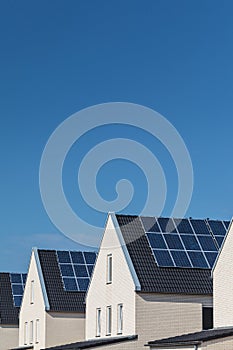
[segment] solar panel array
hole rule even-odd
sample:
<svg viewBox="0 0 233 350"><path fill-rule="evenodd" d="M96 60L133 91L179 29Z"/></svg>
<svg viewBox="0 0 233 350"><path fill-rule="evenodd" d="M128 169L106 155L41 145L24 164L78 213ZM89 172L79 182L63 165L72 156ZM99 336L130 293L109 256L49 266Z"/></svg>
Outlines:
<svg viewBox="0 0 233 350"><path fill-rule="evenodd" d="M151 248L156 262L158 266L163 267L194 268L201 268L208 269L212 268L216 259L217 255L226 233L230 222L228 221L203 220L185 219L176 219L149 217L141 217L141 221L143 226Z"/></svg>
<svg viewBox="0 0 233 350"><path fill-rule="evenodd" d="M88 287L95 262L96 258L96 252L66 251L57 251L57 256L60 270L63 282L64 288L67 291L86 291Z"/></svg>
<svg viewBox="0 0 233 350"><path fill-rule="evenodd" d="M23 294L27 276L27 274L15 273L11 273L10 276L11 285L14 304L16 307L20 307L21 305Z"/></svg>

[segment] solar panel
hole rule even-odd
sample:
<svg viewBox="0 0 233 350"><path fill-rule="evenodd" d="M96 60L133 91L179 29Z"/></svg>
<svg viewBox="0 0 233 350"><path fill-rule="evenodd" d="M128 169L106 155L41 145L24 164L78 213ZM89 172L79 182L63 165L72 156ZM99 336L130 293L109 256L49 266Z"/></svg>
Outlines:
<svg viewBox="0 0 233 350"><path fill-rule="evenodd" d="M141 217L142 223L144 227L145 232L161 232L160 228L159 227L155 217Z"/></svg>
<svg viewBox="0 0 233 350"><path fill-rule="evenodd" d="M155 257L158 265L161 266L173 267L174 265L173 261L172 260L171 256L167 250L153 250L154 254Z"/></svg>
<svg viewBox="0 0 233 350"><path fill-rule="evenodd" d="M170 249L183 249L183 246L181 240L177 234L164 234L164 239L165 239L167 244Z"/></svg>
<svg viewBox="0 0 233 350"><path fill-rule="evenodd" d="M174 219L174 221L178 230L179 233L188 233L193 234L193 230L190 224L188 219Z"/></svg>
<svg viewBox="0 0 233 350"><path fill-rule="evenodd" d="M159 225L156 224L155 218L145 218L141 218L149 244L151 248L156 262L158 266L163 267L192 268L199 268L210 269L214 264L219 249L226 233L226 227L228 222L217 221L213 220L178 219L169 220L166 218L158 218L157 220ZM158 231L157 232L151 231L152 227L158 229L158 228L162 230L162 232ZM146 227L150 229L150 231L146 231Z"/></svg>
<svg viewBox="0 0 233 350"><path fill-rule="evenodd" d="M181 250L175 250L171 251L171 254L175 263L175 266L178 267L192 267L192 266L186 252Z"/></svg>
<svg viewBox="0 0 233 350"><path fill-rule="evenodd" d="M214 235L221 235L225 236L226 232L226 228L224 226L223 222L219 221L212 220L208 220L208 224L210 225L211 231L212 231Z"/></svg>
<svg viewBox="0 0 233 350"><path fill-rule="evenodd" d="M95 262L96 258L96 252L89 252L67 251L57 251L57 257L60 270L63 282L64 289L67 291L86 291L88 287Z"/></svg>
<svg viewBox="0 0 233 350"><path fill-rule="evenodd" d="M16 307L20 307L21 305L24 289L26 281L27 274L15 273L11 273L10 276L11 286L14 303L14 304Z"/></svg>
<svg viewBox="0 0 233 350"><path fill-rule="evenodd" d="M196 234L203 234L210 235L210 232L204 220L195 220L191 219L190 221L193 228Z"/></svg>
<svg viewBox="0 0 233 350"><path fill-rule="evenodd" d="M176 233L177 231L172 219L166 218L161 218L161 217L157 219L163 233L164 232Z"/></svg>
<svg viewBox="0 0 233 350"><path fill-rule="evenodd" d="M147 236L148 238L152 248L159 249L167 249L165 242L163 238L162 234L156 233L148 233Z"/></svg>

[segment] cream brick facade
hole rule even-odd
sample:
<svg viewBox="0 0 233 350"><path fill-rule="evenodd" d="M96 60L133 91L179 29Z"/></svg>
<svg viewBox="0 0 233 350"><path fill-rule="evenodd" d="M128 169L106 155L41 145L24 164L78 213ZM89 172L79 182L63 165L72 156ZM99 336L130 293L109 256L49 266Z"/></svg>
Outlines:
<svg viewBox="0 0 233 350"><path fill-rule="evenodd" d="M4 325L3 327L1 324L0 329L0 350L6 350L12 348L16 348L18 345L19 334L19 330L18 326Z"/></svg>
<svg viewBox="0 0 233 350"><path fill-rule="evenodd" d="M138 349L142 348L148 341L170 337L178 335L200 331L202 330L202 306L212 306L212 296L207 296L203 297L197 296L167 295L163 294L161 295L157 294L137 293L136 298L136 334L138 334Z"/></svg>
<svg viewBox="0 0 233 350"><path fill-rule="evenodd" d="M39 270L40 268L37 256L37 252L35 249L32 253L26 284L20 312L19 335L19 346L26 346L33 345L34 350L39 350L47 347L84 340L85 328L85 317L83 313L53 313L48 310L49 306L46 296L45 288L43 291L43 281ZM32 299L31 283L33 280L33 303L31 299ZM33 335L30 341L31 335L31 326L33 326Z"/></svg>
<svg viewBox="0 0 233 350"><path fill-rule="evenodd" d="M231 222L230 227L223 246L213 271L213 286L214 308L214 327L233 326L233 268L233 255L232 251L233 243L233 226Z"/></svg>

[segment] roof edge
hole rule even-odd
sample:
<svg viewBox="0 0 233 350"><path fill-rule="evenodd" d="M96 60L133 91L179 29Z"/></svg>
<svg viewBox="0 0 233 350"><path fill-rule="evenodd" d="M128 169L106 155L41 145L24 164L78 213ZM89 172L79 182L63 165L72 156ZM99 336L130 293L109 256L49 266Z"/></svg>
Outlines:
<svg viewBox="0 0 233 350"><path fill-rule="evenodd" d="M135 290L137 291L141 291L141 286L137 275L132 261L130 256L125 242L119 225L116 217L115 213L111 212L109 213L109 217L111 217L113 223L119 240L128 266L135 285Z"/></svg>
<svg viewBox="0 0 233 350"><path fill-rule="evenodd" d="M39 257L38 250L35 246L34 248L33 246L32 251L34 254L37 268L40 282L42 290L43 297L45 305L45 310L48 311L50 310L50 307L48 298L46 289L43 275L42 271Z"/></svg>

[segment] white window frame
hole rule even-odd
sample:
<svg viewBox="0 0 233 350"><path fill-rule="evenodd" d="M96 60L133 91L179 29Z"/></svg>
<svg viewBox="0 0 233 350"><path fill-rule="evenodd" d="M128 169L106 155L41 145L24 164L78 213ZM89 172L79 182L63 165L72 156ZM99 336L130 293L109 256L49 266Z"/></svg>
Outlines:
<svg viewBox="0 0 233 350"><path fill-rule="evenodd" d="M33 335L34 332L33 326L34 327L33 321L30 321L30 344L33 344L34 333Z"/></svg>
<svg viewBox="0 0 233 350"><path fill-rule="evenodd" d="M107 257L107 284L111 284L112 282L112 254L108 254Z"/></svg>
<svg viewBox="0 0 233 350"><path fill-rule="evenodd" d="M24 325L24 345L27 345L28 343L28 322L25 322Z"/></svg>
<svg viewBox="0 0 233 350"><path fill-rule="evenodd" d="M122 334L123 332L123 304L121 303L122 304L118 304L117 309L117 334Z"/></svg>
<svg viewBox="0 0 233 350"><path fill-rule="evenodd" d="M31 281L30 290L30 304L34 304L34 280Z"/></svg>
<svg viewBox="0 0 233 350"><path fill-rule="evenodd" d="M100 337L101 335L101 308L97 308L96 311L96 337Z"/></svg>
<svg viewBox="0 0 233 350"><path fill-rule="evenodd" d="M39 319L36 319L36 323L35 327L36 325L35 330L35 341L38 345L40 337L40 324Z"/></svg>
<svg viewBox="0 0 233 350"><path fill-rule="evenodd" d="M107 306L106 311L106 335L110 336L112 332L112 308L111 306Z"/></svg>

